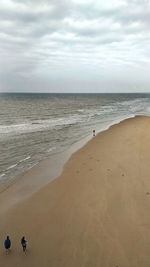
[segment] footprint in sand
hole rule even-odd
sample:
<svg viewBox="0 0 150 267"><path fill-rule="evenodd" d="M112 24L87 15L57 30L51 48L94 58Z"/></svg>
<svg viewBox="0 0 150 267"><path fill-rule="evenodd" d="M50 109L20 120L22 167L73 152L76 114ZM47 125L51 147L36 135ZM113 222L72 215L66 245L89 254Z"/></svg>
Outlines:
<svg viewBox="0 0 150 267"><path fill-rule="evenodd" d="M110 169L106 169L109 171L110 171Z"/></svg>
<svg viewBox="0 0 150 267"><path fill-rule="evenodd" d="M93 169L89 169L89 171L93 171Z"/></svg>
<svg viewBox="0 0 150 267"><path fill-rule="evenodd" d="M146 195L149 195L150 193L148 192L147 191Z"/></svg>
<svg viewBox="0 0 150 267"><path fill-rule="evenodd" d="M124 176L124 174L121 175Z"/></svg>

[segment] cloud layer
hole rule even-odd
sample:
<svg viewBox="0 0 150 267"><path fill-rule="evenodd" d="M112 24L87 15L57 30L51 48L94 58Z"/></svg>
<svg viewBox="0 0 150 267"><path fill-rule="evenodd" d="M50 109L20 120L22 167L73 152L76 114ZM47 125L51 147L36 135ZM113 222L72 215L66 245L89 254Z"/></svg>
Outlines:
<svg viewBox="0 0 150 267"><path fill-rule="evenodd" d="M1 60L0 71L0 91L53 92L102 92L121 91L119 92L149 91L150 87L149 69L150 65L150 30L150 2L147 0L104 0L43 0L1 0L0 11L0 56Z"/></svg>

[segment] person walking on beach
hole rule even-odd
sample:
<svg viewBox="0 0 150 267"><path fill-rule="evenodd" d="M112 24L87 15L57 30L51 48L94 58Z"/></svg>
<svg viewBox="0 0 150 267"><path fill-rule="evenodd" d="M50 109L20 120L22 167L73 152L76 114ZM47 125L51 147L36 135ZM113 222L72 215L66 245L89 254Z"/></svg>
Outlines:
<svg viewBox="0 0 150 267"><path fill-rule="evenodd" d="M7 254L10 250L11 245L11 241L8 235L6 239L4 242L4 246L6 250L6 252Z"/></svg>
<svg viewBox="0 0 150 267"><path fill-rule="evenodd" d="M93 137L95 137L95 130L93 130Z"/></svg>
<svg viewBox="0 0 150 267"><path fill-rule="evenodd" d="M26 241L24 235L21 239L21 243L23 250L23 252L26 252L27 244L27 239Z"/></svg>

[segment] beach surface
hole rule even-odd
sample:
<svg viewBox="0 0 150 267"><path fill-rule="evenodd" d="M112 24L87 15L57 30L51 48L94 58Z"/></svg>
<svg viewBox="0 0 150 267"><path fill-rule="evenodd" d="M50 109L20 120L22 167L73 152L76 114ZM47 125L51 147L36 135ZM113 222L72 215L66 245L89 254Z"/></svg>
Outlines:
<svg viewBox="0 0 150 267"><path fill-rule="evenodd" d="M99 134L90 141L82 148L72 155L68 162L66 163L62 174L37 192L35 192L27 198L19 198L14 202L15 188L18 192L17 183L0 194L0 266L23 267L109 267L146 267L150 266L150 153L150 118L139 116L124 121ZM12 241L12 250L7 256L3 247L3 241L8 234ZM24 235L28 241L28 250L26 254L23 253L20 246L20 239ZM51 172L49 165L47 164L40 172L44 180L44 173ZM28 181L32 183L33 177L32 170L28 172ZM11 203L11 193L14 198Z"/></svg>

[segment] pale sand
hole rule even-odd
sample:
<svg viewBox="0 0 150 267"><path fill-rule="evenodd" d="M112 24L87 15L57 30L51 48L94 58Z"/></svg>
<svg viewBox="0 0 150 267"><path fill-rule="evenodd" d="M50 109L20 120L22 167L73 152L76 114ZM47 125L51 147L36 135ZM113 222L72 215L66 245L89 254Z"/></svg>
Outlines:
<svg viewBox="0 0 150 267"><path fill-rule="evenodd" d="M65 166L63 173L59 178L53 181L38 192L33 194L30 198L19 203L5 210L4 206L7 190L0 197L0 211L2 202L2 207L0 222L0 238L2 241L6 234L10 234L13 244L11 254L6 256L2 246L0 248L0 267L10 266L13 267L67 267L135 267L146 267L150 266L150 154L150 118L144 117L135 117L137 118L127 120L115 126L93 138L89 143L73 155ZM27 255L23 254L19 245L19 240L24 234L29 242L29 247ZM11 195L11 188L8 193Z"/></svg>

